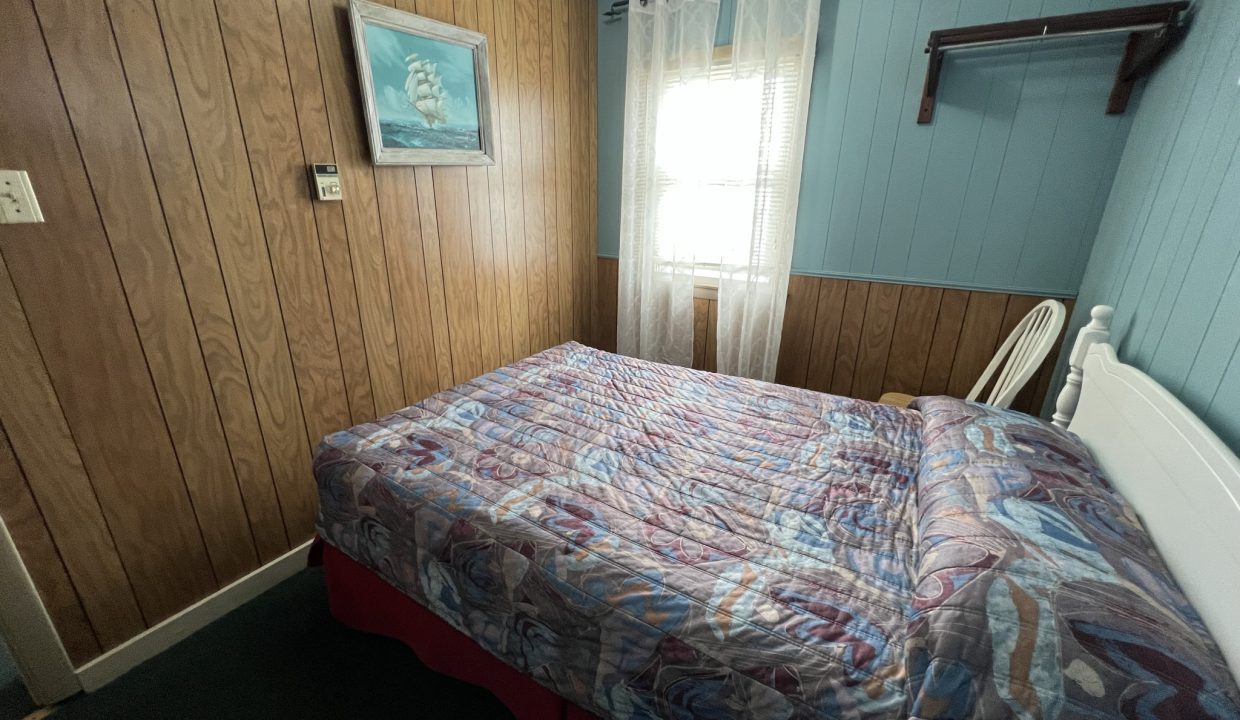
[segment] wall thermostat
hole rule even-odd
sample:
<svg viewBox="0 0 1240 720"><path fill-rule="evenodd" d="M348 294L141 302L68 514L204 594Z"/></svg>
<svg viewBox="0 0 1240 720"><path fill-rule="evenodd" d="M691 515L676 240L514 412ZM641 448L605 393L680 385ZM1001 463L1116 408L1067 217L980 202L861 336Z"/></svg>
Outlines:
<svg viewBox="0 0 1240 720"><path fill-rule="evenodd" d="M337 164L316 164L310 166L312 187L317 200L330 201L338 201L342 199L341 188Z"/></svg>

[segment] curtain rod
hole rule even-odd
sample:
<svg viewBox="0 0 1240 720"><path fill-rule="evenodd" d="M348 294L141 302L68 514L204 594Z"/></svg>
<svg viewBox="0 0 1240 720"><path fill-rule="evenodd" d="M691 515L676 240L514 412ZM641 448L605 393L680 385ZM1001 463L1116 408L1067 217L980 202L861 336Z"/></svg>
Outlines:
<svg viewBox="0 0 1240 720"><path fill-rule="evenodd" d="M627 10L629 4L629 0L615 0L608 9L602 13L605 23L612 23L617 22L620 18Z"/></svg>
<svg viewBox="0 0 1240 720"><path fill-rule="evenodd" d="M614 0L608 10L604 11L601 15L605 18L604 23L612 23L618 21L621 16L626 12L630 4L630 0ZM637 0L643 6L647 5L650 0Z"/></svg>

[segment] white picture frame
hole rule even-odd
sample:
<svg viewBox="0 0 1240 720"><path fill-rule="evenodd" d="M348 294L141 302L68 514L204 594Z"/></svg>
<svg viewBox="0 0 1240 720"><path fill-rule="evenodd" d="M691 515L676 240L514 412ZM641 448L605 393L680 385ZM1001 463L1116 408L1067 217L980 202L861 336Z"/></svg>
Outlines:
<svg viewBox="0 0 1240 720"><path fill-rule="evenodd" d="M362 0L352 0L350 7L351 27L372 162L376 165L490 165L494 163L494 140L487 40L483 34Z"/></svg>

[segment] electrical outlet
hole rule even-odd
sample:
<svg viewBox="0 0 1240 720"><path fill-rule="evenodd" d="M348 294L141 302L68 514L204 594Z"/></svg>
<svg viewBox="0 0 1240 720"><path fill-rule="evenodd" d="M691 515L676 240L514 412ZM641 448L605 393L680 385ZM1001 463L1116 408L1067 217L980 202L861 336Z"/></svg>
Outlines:
<svg viewBox="0 0 1240 720"><path fill-rule="evenodd" d="M6 224L19 223L42 223L44 219L26 171L0 170L0 223Z"/></svg>

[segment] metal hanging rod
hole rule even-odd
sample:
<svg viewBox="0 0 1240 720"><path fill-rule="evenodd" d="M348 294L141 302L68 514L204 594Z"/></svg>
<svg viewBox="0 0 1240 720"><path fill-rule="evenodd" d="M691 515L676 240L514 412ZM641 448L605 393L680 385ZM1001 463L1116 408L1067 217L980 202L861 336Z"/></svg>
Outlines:
<svg viewBox="0 0 1240 720"><path fill-rule="evenodd" d="M952 45L940 48L942 51L968 49L1001 45L1017 44L1027 42L1043 42L1053 40L1109 35L1113 34L1165 30L1166 23L1147 23L1149 24L1134 25L1110 29L1071 31L1067 32L1049 33L1033 36L1005 39L982 40ZM927 48L925 52L929 53L931 49Z"/></svg>
<svg viewBox="0 0 1240 720"><path fill-rule="evenodd" d="M1187 0L1157 4L1002 22L931 31L927 45L927 53L935 49L944 50L965 46L981 41L1017 41L1092 31L1120 31L1137 26L1167 26L1175 23L1178 15L1189 7Z"/></svg>

